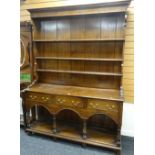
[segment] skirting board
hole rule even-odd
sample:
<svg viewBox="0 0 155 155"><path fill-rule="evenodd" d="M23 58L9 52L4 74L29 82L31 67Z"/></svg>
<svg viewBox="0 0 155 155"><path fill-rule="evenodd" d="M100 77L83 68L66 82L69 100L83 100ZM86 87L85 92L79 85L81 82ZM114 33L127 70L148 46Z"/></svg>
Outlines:
<svg viewBox="0 0 155 155"><path fill-rule="evenodd" d="M128 103L124 103L123 110L123 114L122 127L121 134L124 136L134 137L134 104Z"/></svg>
<svg viewBox="0 0 155 155"><path fill-rule="evenodd" d="M124 136L134 137L134 104L128 103L124 103L123 110L123 114L122 127L121 134ZM23 114L21 102L23 101L21 99L20 106L20 112L21 116Z"/></svg>

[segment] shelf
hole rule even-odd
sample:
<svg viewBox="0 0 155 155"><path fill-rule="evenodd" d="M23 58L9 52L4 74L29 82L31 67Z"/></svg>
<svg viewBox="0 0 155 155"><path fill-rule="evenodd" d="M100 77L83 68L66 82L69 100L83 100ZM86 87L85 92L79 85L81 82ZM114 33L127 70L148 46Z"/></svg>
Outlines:
<svg viewBox="0 0 155 155"><path fill-rule="evenodd" d="M93 130L89 130L88 128L88 138L84 140L83 138L82 140L82 136L77 129L75 127L67 126L65 126L65 128L59 132L58 132L55 134L52 133L52 126L51 124L43 123L36 123L31 127L25 130L28 131L32 132L46 135L59 138L73 141L77 142L84 143L91 145L96 145L101 147L105 147L118 150L120 149L116 144L116 136L115 134L105 133L100 132ZM57 127L59 130L59 125Z"/></svg>
<svg viewBox="0 0 155 155"><path fill-rule="evenodd" d="M66 40L68 39L64 40L66 39L61 40L55 39L51 40L47 39L33 39L33 42L87 42L102 41L125 41L125 38L113 38L101 39L97 39L93 38L95 39L70 39Z"/></svg>
<svg viewBox="0 0 155 155"><path fill-rule="evenodd" d="M64 70L60 70L46 69L37 69L37 72L45 72L58 73L62 73L77 74L92 75L97 75L104 76L102 75L107 76L122 76L122 74L120 73L114 73L104 72L100 72L86 71L78 71Z"/></svg>
<svg viewBox="0 0 155 155"><path fill-rule="evenodd" d="M81 87L77 86L61 85L49 84L40 83L33 85L28 91L36 93L43 93L52 94L61 95L72 96L85 98L100 99L116 101L124 101L123 97L120 96L120 90L112 89L103 89L97 88Z"/></svg>
<svg viewBox="0 0 155 155"><path fill-rule="evenodd" d="M83 61L107 61L110 62L108 61L112 62L110 61L115 62L121 62L124 60L120 58L83 58L69 57L36 57L36 59L41 60L75 60L80 61L78 60Z"/></svg>

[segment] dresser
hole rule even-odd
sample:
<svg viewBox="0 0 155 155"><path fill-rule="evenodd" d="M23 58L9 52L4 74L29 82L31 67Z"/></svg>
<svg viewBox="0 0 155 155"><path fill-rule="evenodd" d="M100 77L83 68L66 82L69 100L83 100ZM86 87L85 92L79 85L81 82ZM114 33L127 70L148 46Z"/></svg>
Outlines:
<svg viewBox="0 0 155 155"><path fill-rule="evenodd" d="M126 22L126 11L130 1L126 0L120 0L118 1L111 1L108 3L94 4L74 6L68 6L39 9L28 9L31 15L33 31L32 61L33 67L32 77L33 81L31 86L23 92L24 104L24 116L26 123L26 130L29 134L36 133L50 136L56 139L63 139L80 143L84 145L92 145L113 150L117 155L121 155L121 133L120 135L122 121L123 97L123 92L122 79L123 75L122 71L123 61L123 51L125 39L124 37Z"/></svg>

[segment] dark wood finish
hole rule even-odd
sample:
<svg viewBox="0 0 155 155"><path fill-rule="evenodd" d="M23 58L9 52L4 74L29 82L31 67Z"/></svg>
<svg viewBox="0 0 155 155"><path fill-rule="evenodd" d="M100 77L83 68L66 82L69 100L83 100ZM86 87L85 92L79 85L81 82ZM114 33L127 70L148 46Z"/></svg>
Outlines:
<svg viewBox="0 0 155 155"><path fill-rule="evenodd" d="M34 9L30 11L33 22L33 77L34 81L32 86L24 93L24 106L26 118L27 131L51 136L56 138L60 138L97 146L109 148L120 154L121 146L120 132L121 128L123 103L122 72L124 36L125 16L125 12L129 1L121 0L120 1L97 5L88 5L82 6L47 9ZM38 116L36 120L33 114L33 108L37 106L38 107L36 112ZM32 115L29 114L31 110Z"/></svg>

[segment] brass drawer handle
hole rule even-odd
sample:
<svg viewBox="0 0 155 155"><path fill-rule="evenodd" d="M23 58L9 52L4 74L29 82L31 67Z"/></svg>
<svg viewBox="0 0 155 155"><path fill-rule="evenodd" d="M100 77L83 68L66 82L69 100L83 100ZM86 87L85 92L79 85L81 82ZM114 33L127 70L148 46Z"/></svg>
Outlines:
<svg viewBox="0 0 155 155"><path fill-rule="evenodd" d="M37 97L38 96L34 96L30 95L29 97L32 99L36 99Z"/></svg>
<svg viewBox="0 0 155 155"><path fill-rule="evenodd" d="M49 99L49 97L43 97L45 96L41 97L43 101L48 101Z"/></svg>
<svg viewBox="0 0 155 155"><path fill-rule="evenodd" d="M115 108L115 105L112 105L112 108Z"/></svg>

